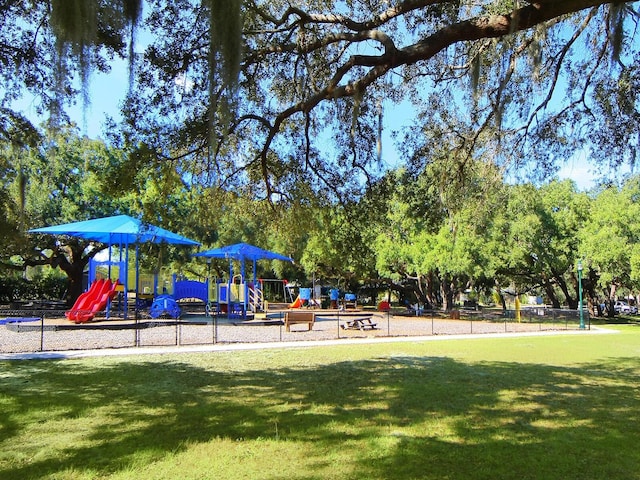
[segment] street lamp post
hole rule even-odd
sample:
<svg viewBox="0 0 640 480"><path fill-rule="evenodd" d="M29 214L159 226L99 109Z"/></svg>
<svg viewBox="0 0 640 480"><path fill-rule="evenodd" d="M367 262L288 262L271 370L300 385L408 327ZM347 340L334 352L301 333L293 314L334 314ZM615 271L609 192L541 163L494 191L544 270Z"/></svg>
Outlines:
<svg viewBox="0 0 640 480"><path fill-rule="evenodd" d="M583 312L583 300L582 277L582 272L583 268L581 260L579 260L577 265L578 277L579 302L579 329L585 329L585 326Z"/></svg>

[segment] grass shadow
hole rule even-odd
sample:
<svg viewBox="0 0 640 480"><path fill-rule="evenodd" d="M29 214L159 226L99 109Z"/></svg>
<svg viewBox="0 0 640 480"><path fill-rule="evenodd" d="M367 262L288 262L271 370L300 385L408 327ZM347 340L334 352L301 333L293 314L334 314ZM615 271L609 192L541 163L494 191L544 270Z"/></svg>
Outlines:
<svg viewBox="0 0 640 480"><path fill-rule="evenodd" d="M152 464L200 445L219 442L260 446L266 441L278 451L298 450L305 463L278 476L266 464L261 478L329 478L339 461L338 478L380 479L439 478L638 478L640 456L635 439L640 438L638 385L640 378L640 359L624 358L570 367L500 362L465 362L445 357L391 355L372 359L274 368L272 364L218 368L215 356L199 357L197 362L172 360L35 361L3 364L0 393L0 479L53 478L61 472L73 472L81 478L106 477ZM223 466L211 464L211 475Z"/></svg>

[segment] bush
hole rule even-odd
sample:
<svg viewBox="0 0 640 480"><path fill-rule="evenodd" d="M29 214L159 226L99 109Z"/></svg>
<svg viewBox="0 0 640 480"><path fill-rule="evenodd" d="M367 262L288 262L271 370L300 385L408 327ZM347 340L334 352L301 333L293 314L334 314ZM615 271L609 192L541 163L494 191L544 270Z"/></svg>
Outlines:
<svg viewBox="0 0 640 480"><path fill-rule="evenodd" d="M23 286L24 280L20 278L16 277L2 277L0 280L0 303L9 303L18 299L23 290Z"/></svg>
<svg viewBox="0 0 640 480"><path fill-rule="evenodd" d="M13 276L4 277L0 278L0 303L9 303L19 300L58 300L62 298L66 291L68 282L66 277L50 275L37 277L32 280L28 280L21 277Z"/></svg>

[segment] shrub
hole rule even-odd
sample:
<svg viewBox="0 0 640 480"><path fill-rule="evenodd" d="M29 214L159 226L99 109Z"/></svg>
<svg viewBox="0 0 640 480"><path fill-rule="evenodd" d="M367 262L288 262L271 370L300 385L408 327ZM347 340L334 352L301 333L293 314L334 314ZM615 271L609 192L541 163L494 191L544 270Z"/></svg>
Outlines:
<svg viewBox="0 0 640 480"><path fill-rule="evenodd" d="M32 281L18 276L10 276L0 277L0 303L10 303L19 300L57 300L62 298L66 291L68 282L66 277L56 275L36 276Z"/></svg>

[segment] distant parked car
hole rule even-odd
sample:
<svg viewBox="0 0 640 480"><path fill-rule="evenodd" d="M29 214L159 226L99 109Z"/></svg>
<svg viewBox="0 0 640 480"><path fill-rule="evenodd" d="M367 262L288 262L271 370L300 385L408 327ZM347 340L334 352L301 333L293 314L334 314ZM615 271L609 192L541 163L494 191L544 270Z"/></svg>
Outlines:
<svg viewBox="0 0 640 480"><path fill-rule="evenodd" d="M637 314L638 310L636 306L629 305L626 301L623 301L619 300L614 303L614 309L616 314Z"/></svg>

